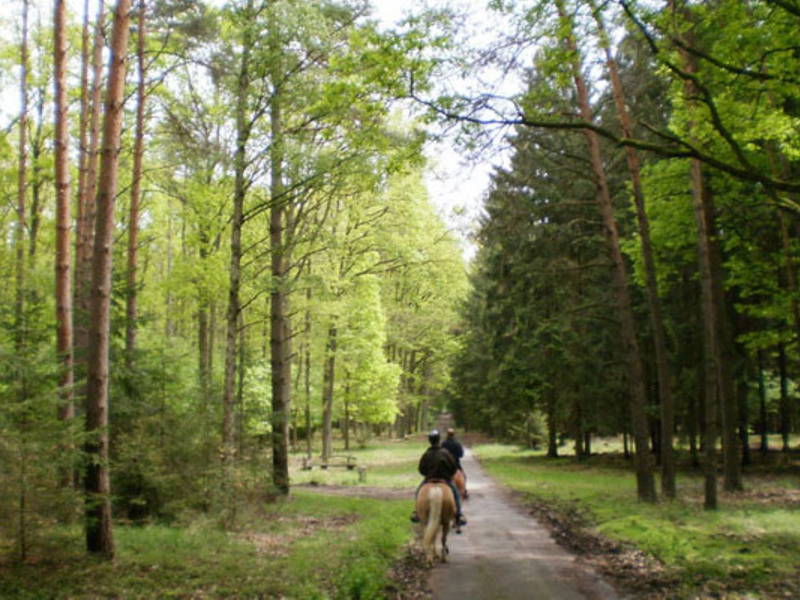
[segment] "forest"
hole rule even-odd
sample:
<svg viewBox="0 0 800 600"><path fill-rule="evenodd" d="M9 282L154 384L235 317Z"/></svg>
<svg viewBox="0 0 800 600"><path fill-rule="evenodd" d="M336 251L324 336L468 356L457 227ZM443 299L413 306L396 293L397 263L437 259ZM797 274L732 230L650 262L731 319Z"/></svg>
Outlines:
<svg viewBox="0 0 800 600"><path fill-rule="evenodd" d="M448 410L462 429L587 465L602 440L618 437L631 476L629 494L644 505L681 499L681 472L696 473L702 482L702 507L717 512L729 496L748 488L748 469L770 465L798 485L800 261L800 5L797 0L496 0L471 4L485 28L477 36L462 6L411 2L402 21L387 25L369 0L12 0L0 21L0 176L4 182L0 225L0 593L8 564L33 564L64 543L100 559L120 559L115 536L132 548L138 526L208 523L213 534L242 531L255 510L287 511L304 466L424 433ZM492 170L479 217L465 241L428 186L437 142ZM312 511L334 510L302 491L297 502ZM341 592L371 577L332 584L340 597L382 597ZM274 596L317 597L305 588Z"/></svg>

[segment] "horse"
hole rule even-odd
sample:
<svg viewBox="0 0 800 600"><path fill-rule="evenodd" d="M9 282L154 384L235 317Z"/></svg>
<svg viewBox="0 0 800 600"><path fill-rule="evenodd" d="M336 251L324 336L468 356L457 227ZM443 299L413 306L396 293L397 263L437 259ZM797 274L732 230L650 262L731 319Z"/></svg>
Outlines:
<svg viewBox="0 0 800 600"><path fill-rule="evenodd" d="M437 558L444 562L449 551L447 545L447 536L456 514L455 498L448 484L441 480L432 480L425 483L419 490L416 503L416 511L424 528L422 543L427 562L432 566ZM441 531L441 548L437 548L437 538Z"/></svg>
<svg viewBox="0 0 800 600"><path fill-rule="evenodd" d="M462 500L468 499L469 495L466 486L466 475L463 469L459 468L453 478L453 481L459 493Z"/></svg>

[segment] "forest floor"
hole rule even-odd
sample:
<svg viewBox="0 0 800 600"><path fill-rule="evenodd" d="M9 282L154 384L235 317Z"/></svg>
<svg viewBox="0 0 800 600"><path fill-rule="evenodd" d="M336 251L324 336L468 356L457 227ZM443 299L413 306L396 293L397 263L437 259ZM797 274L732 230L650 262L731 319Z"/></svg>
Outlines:
<svg viewBox="0 0 800 600"><path fill-rule="evenodd" d="M462 460L469 477L470 499L464 503L464 513L470 519L461 536L451 533L448 544L450 549L448 562L429 571L425 566L417 546L411 546L390 575L394 588L387 591L389 596L397 600L411 600L433 598L438 600L463 599L484 600L505 599L614 600L619 597L613 588L598 578L587 561L576 560L576 554L557 545L546 528L538 522L510 491L490 478L470 453ZM408 498L410 511L413 489L371 488L340 485L310 486L305 489L314 489L324 494L386 499Z"/></svg>
<svg viewBox="0 0 800 600"><path fill-rule="evenodd" d="M792 456L773 453L747 470L746 491L735 494L720 493L721 510L711 515L702 510L702 493L689 470L680 483L681 502L660 504L651 509L633 501L623 507L633 527L646 536L654 528L662 528L681 558L659 557L651 544L620 540L619 536L606 535L602 525L604 508L569 491L573 476L586 488L598 485L589 473L612 472L612 484L624 498L632 495L628 463L614 451L593 457L591 465L579 464L567 456L556 463L532 461L527 453L505 448L501 462L486 440L468 440L476 443L478 453L494 474L503 462L529 484L544 489L542 495L509 481L513 492L500 483L479 480L480 467L467 465L473 496L464 506L469 522L462 535L450 537L450 563L427 570L415 545L409 546L405 555L392 569L387 597L397 600L440 599L449 597L442 589L453 591L453 597L468 598L497 597L496 581L515 581L513 574L496 567L491 559L498 557L500 563L515 563L514 552L525 557L521 570L538 572L535 582L516 582L515 587L525 590L524 598L613 598L607 588L599 595L583 587L552 594L545 584L548 569L556 571L568 562L581 573L578 579L598 574L623 597L636 600L707 599L739 600L800 598L800 569L789 573L764 551L779 552L790 564L797 553L795 516L800 506L797 465ZM326 494L388 500L409 499L409 511L414 486L399 487L336 485L303 486ZM510 523L484 519L492 510L480 505L488 497L503 498L502 514L520 513L522 521ZM541 530L522 541L511 541L511 548L496 545L499 539L528 528ZM555 552L539 546L541 534L558 542ZM468 586L489 583L492 591L484 596ZM592 491L599 496L610 495L602 486ZM450 575L462 583L446 583ZM563 500L551 496L556 488ZM566 479L548 480L556 475ZM556 566L545 566L555 559ZM532 595L531 589L543 595Z"/></svg>
<svg viewBox="0 0 800 600"><path fill-rule="evenodd" d="M173 522L116 523L117 559L112 563L85 556L82 529L43 520L32 522L28 560L15 560L13 538L0 536L0 598L31 600L41 598L68 599L181 597L186 598L285 597L386 598L392 600L447 599L440 585L464 598L497 598L502 583L524 592L524 598L625 598L639 600L773 600L800 597L800 451L759 455L745 473L745 491L735 494L720 493L719 511L702 510L702 479L682 455L678 500L650 505L637 502L630 462L621 455L618 440L597 440L592 458L577 462L563 446L563 457L547 460L542 452L468 438L481 464L466 464L472 497L464 506L469 525L461 536L451 535L449 564L426 569L408 519L419 478L415 466L427 443L422 435L404 440L376 440L348 451L367 474L342 469L302 470L303 453L293 453L292 496L284 501L265 501L261 484L242 490L233 527L220 528L217 513L180 512ZM459 586L489 586L488 594ZM552 592L559 580L567 580L563 590ZM448 575L463 583L447 582Z"/></svg>

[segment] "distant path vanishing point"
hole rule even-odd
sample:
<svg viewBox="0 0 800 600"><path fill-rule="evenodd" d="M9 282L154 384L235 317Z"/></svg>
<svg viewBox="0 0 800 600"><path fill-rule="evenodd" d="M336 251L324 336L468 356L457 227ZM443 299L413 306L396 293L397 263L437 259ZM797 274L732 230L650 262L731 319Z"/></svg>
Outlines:
<svg viewBox="0 0 800 600"><path fill-rule="evenodd" d="M448 537L450 552L447 563L436 566L431 573L429 581L435 600L620 600L621 596L609 585L587 567L578 563L576 557L557 545L547 530L515 503L507 490L494 482L468 450L461 462L468 476L469 500L463 503L468 524L461 535L451 533Z"/></svg>

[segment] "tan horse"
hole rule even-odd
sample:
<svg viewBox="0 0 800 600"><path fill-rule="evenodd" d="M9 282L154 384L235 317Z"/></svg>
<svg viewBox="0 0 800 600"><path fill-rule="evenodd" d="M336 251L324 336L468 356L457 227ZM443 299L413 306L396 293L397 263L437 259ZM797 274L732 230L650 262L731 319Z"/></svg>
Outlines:
<svg viewBox="0 0 800 600"><path fill-rule="evenodd" d="M456 513L455 500L448 484L441 481L431 481L424 484L419 491L416 503L416 511L424 528L422 544L425 555L429 565L433 565L436 558L445 563L448 551L447 544L447 536ZM441 534L441 546L437 548L437 538Z"/></svg>
<svg viewBox="0 0 800 600"><path fill-rule="evenodd" d="M459 493L462 500L468 499L469 495L466 486L466 477L465 473L462 469L458 469L453 477L453 481Z"/></svg>

